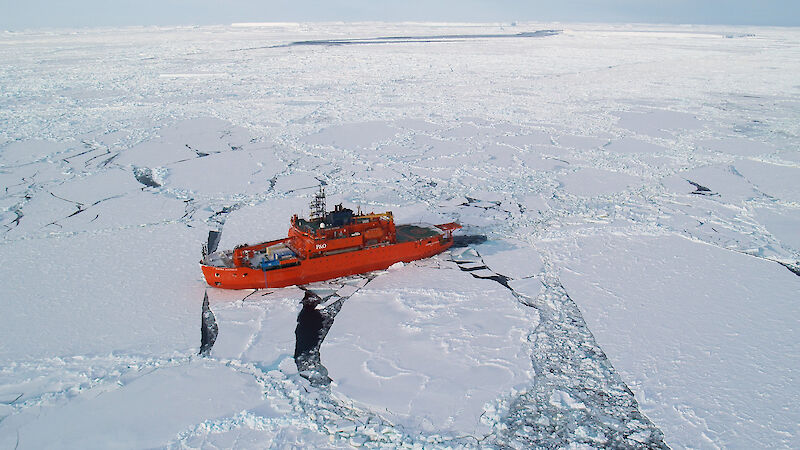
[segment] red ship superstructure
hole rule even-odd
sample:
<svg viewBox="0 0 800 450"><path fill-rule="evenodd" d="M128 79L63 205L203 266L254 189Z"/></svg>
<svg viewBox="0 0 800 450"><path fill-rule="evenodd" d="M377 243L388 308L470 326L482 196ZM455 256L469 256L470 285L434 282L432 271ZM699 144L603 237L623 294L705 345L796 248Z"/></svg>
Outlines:
<svg viewBox="0 0 800 450"><path fill-rule="evenodd" d="M324 190L321 189L312 202L309 220L293 215L287 238L251 245L237 246L234 250L220 251L205 254L200 264L207 283L211 286L229 289L243 289L274 288L303 284L384 269L397 262L408 262L433 256L449 248L453 242L453 231L462 227L455 223L435 225L395 225L391 212L358 214L340 204L331 211L326 213Z"/></svg>

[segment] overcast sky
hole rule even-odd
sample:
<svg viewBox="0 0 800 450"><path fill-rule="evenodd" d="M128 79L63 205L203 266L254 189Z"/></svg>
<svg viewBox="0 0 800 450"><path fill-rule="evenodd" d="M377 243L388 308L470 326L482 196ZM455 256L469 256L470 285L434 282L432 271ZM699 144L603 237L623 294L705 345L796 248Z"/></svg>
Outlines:
<svg viewBox="0 0 800 450"><path fill-rule="evenodd" d="M11 30L35 28L140 25L156 25L227 24L235 22L314 21L438 21L505 22L520 21L685 23L714 24L800 26L800 0L493 0L232 0L0 0L0 29Z"/></svg>

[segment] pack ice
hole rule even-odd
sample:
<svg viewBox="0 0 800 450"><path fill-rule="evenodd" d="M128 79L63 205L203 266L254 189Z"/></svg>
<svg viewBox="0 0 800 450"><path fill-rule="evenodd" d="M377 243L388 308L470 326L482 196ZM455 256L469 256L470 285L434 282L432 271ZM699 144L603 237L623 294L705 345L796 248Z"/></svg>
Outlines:
<svg viewBox="0 0 800 450"><path fill-rule="evenodd" d="M267 447L718 448L794 447L798 437L799 361L800 225L800 31L792 28L537 24L283 24L0 32L0 281L0 448L263 448ZM291 214L303 213L319 184L326 185L329 202L380 212L391 209L398 223L457 221L465 227L459 245L436 257L375 272L306 286L256 291L224 291L206 287L197 263L210 231L221 231L220 249L283 237ZM202 317L217 324L213 346L199 357Z"/></svg>

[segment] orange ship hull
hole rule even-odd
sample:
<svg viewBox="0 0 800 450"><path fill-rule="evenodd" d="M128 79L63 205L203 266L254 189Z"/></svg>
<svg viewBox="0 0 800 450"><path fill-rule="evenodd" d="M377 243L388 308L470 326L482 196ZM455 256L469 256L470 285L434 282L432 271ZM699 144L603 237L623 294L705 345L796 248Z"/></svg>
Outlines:
<svg viewBox="0 0 800 450"><path fill-rule="evenodd" d="M434 226L421 224L395 225L391 212L361 214L337 204L333 211L326 211L324 187L320 187L320 192L313 197L309 220L293 215L287 238L252 245L244 244L227 251L215 251L216 244L204 246L201 268L207 283L211 286L227 289L245 289L276 288L310 283L384 269L398 262L407 262L432 256L449 248L453 242L453 232L462 227L454 222Z"/></svg>
<svg viewBox="0 0 800 450"><path fill-rule="evenodd" d="M257 268L241 267L220 267L201 265L206 281L210 286L228 289L249 289L276 288L294 285L299 285L372 271L385 269L397 262L408 262L433 256L446 250L453 244L452 237L445 239L439 235L425 239L392 244L301 260L297 264L265 271Z"/></svg>

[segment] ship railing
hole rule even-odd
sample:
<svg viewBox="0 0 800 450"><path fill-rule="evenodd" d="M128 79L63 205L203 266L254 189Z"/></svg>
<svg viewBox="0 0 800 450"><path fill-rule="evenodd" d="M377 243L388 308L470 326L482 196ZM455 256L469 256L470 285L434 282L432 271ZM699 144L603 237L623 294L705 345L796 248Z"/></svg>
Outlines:
<svg viewBox="0 0 800 450"><path fill-rule="evenodd" d="M452 239L453 233L455 230L463 228L462 226L454 222L449 223L436 225L436 227L443 231L444 231L446 240Z"/></svg>
<svg viewBox="0 0 800 450"><path fill-rule="evenodd" d="M382 219L380 218L387 219L393 222L393 215L391 211L389 211L382 213L374 213L359 215L354 217L354 220L363 219L363 218L370 219Z"/></svg>

